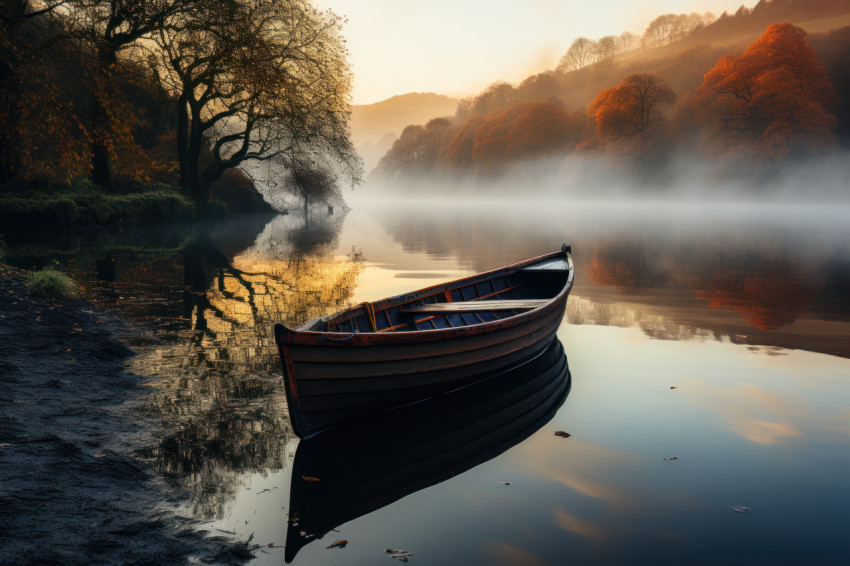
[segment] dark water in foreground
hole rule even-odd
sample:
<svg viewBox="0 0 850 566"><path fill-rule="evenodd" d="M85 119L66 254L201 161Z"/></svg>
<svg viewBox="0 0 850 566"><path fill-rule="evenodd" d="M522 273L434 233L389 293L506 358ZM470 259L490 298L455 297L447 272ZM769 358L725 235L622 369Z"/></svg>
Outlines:
<svg viewBox="0 0 850 566"><path fill-rule="evenodd" d="M149 395L124 413L149 424L150 439L138 456L186 495L179 512L200 521L207 531L257 543L256 562L373 564L394 559L384 549L404 549L419 564L747 564L850 563L850 360L850 210L841 207L535 206L493 208L372 205L362 202L346 215L315 215L308 227L296 216L158 233L104 236L58 255L60 262L89 285L103 303L127 313L132 329L125 338L138 353L127 368L148 377ZM572 243L578 278L558 335L569 365L562 369L556 353L524 378L535 385L515 396L547 398L546 411L514 415L507 385L391 420L360 426L300 447L289 426L270 329L274 321L298 323L355 303L429 285L554 250L564 241ZM40 263L48 253L34 248L15 252L18 263Z"/></svg>

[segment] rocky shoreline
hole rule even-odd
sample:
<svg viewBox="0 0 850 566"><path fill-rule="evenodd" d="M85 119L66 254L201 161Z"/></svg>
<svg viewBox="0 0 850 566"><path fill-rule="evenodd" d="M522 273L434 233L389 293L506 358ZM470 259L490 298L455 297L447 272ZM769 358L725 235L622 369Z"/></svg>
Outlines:
<svg viewBox="0 0 850 566"><path fill-rule="evenodd" d="M116 339L114 331L122 322L83 300L54 301L26 296L25 272L0 263L0 479L0 564L116 564L137 563L180 564L190 560L220 564L241 563L252 557L246 544L206 535L198 526L174 514L182 496L155 474L138 454L140 440L150 433L143 422L134 419L132 405L143 393L140 377L124 370L123 361L134 354Z"/></svg>

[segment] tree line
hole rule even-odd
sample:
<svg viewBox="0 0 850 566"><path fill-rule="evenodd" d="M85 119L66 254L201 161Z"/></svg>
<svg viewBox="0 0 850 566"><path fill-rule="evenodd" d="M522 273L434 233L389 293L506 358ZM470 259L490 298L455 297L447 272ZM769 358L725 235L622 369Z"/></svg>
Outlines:
<svg viewBox="0 0 850 566"><path fill-rule="evenodd" d="M841 136L847 139L846 108L836 86L846 98L849 74L845 62L850 49L850 27L815 38L831 70L823 65L804 30L791 24L774 24L740 54L720 54L715 50L703 47L677 56L668 64L681 67L682 58L713 58L714 62L696 71L701 79L688 89L675 88L657 72L632 72L595 93L583 111L571 109L555 94L544 99L546 88L529 96L535 88L555 81L551 74L532 77L518 86L495 82L454 117L436 119L424 125L407 127L376 168L375 175L389 179L406 173L437 172L496 173L521 160L555 157L578 153L597 155L631 170L651 169L679 151L714 157L734 157L749 163L769 163L839 147Z"/></svg>
<svg viewBox="0 0 850 566"><path fill-rule="evenodd" d="M351 76L339 16L316 9L309 0L6 0L0 7L0 182L42 180L64 185L81 176L108 192L118 184L163 182L179 185L202 206L209 200L211 186L234 168L260 162L300 175L289 175L292 187L307 192L298 179L322 177L329 186L339 173L357 178L360 164L349 137Z"/></svg>

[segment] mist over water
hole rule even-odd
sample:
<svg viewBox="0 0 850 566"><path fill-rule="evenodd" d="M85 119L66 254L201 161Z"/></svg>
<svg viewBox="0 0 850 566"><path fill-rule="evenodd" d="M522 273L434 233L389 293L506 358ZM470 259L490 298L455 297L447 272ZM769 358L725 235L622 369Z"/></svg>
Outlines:
<svg viewBox="0 0 850 566"><path fill-rule="evenodd" d="M850 203L850 155L845 150L773 164L756 164L734 159L707 159L688 154L678 154L662 164L647 167L588 154L507 164L500 172L469 174L438 170L386 180L371 174L367 183L350 194L352 200L358 200L361 194L394 199L412 197L428 199L456 198L537 200L562 199L589 201L628 201L661 200L666 201L782 203Z"/></svg>

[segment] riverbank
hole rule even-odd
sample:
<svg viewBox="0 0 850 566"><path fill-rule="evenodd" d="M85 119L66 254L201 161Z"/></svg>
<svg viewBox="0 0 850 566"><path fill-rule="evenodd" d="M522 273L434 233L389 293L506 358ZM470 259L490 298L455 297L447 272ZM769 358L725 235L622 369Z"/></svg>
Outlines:
<svg viewBox="0 0 850 566"><path fill-rule="evenodd" d="M69 185L16 181L0 186L0 224L5 232L36 230L49 233L64 232L72 229L102 226L125 226L187 221L200 218L222 218L236 214L275 212L256 189L250 179L240 172L227 175L211 187L212 199L202 212L183 188L167 184L135 185L105 191L86 180L78 179Z"/></svg>
<svg viewBox="0 0 850 566"><path fill-rule="evenodd" d="M251 557L246 544L235 544L219 537L208 537L191 522L168 511L180 502L180 494L155 475L137 454L149 431L144 423L133 416L133 402L144 394L139 377L124 370L123 362L134 353L117 341L114 332L122 322L83 300L56 301L26 296L25 272L0 263L0 437L0 564L59 563L63 564L184 563L191 559L215 563L241 563Z"/></svg>

